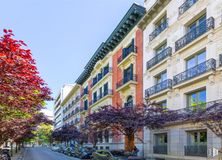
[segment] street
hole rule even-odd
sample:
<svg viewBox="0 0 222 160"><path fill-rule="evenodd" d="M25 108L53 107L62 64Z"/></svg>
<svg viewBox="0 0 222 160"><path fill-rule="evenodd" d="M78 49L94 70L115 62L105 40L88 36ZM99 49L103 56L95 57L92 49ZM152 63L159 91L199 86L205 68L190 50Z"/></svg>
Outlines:
<svg viewBox="0 0 222 160"><path fill-rule="evenodd" d="M24 154L24 159L22 160L78 160L78 159L73 157L69 157L65 155L60 153L54 152L47 148L37 147L33 148L27 148Z"/></svg>

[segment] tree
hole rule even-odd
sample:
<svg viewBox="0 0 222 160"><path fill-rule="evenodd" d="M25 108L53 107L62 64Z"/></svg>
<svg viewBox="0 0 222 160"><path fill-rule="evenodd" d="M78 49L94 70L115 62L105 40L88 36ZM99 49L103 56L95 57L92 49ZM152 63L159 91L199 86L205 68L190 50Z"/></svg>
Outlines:
<svg viewBox="0 0 222 160"><path fill-rule="evenodd" d="M62 128L54 131L53 130L52 137L55 141L64 142L67 144L69 141L73 140L77 140L80 134L80 133L75 126L71 125L73 126L68 125L64 125Z"/></svg>
<svg viewBox="0 0 222 160"><path fill-rule="evenodd" d="M28 46L22 41L13 39L13 35L12 30L6 30L5 28L3 37L0 38L0 136L0 144L2 144L5 140L12 139L16 141L19 141L23 139L28 136L27 134L31 135L30 130L36 129L35 126L39 124L43 117L39 112L44 106L44 101L51 100L50 94L51 93L47 85L39 75L36 65L35 61L32 57L31 51L28 49L24 49Z"/></svg>
<svg viewBox="0 0 222 160"><path fill-rule="evenodd" d="M34 136L35 134L36 140L37 140L39 144L49 144L50 142L51 135L52 131L52 125L44 124L44 122L42 125L41 123L38 127L36 131L34 131Z"/></svg>
<svg viewBox="0 0 222 160"><path fill-rule="evenodd" d="M135 133L144 128L145 126L149 128L156 128L160 127L165 123L164 118L168 117L167 116L166 113L164 109L153 104L142 104L137 106L125 107L105 106L101 108L102 109L97 112L93 113L87 117L86 122L88 125L92 127L97 129L97 131L102 131L108 129L112 129L117 131L125 135L125 150L128 151L132 152L134 148L135 143L134 142L135 137Z"/></svg>

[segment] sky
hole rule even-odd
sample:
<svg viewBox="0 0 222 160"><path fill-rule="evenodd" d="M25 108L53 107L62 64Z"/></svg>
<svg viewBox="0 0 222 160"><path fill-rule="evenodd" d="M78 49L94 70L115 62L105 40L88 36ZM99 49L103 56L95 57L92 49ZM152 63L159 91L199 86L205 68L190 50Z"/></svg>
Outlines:
<svg viewBox="0 0 222 160"><path fill-rule="evenodd" d="M0 15L0 32L1 36L4 28L13 30L16 39L24 40L25 42L31 50L41 76L48 85L52 92L53 97L57 96L61 87L65 84L73 84L75 81L82 72L84 67L101 43L105 41L115 28L130 7L134 2L143 6L143 0L0 0L1 4ZM47 102L47 114L52 114L53 106L53 102Z"/></svg>

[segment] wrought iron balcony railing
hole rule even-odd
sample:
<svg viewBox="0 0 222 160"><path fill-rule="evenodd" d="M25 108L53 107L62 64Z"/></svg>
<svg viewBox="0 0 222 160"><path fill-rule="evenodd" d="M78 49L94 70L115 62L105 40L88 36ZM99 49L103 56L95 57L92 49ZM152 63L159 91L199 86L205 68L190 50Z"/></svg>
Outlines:
<svg viewBox="0 0 222 160"><path fill-rule="evenodd" d="M120 81L116 84L116 87L117 89L121 87L130 81L138 82L137 81L137 75L130 75L132 76L125 77Z"/></svg>
<svg viewBox="0 0 222 160"><path fill-rule="evenodd" d="M186 12L189 8L195 4L198 0L186 0L179 8L179 15L181 15Z"/></svg>
<svg viewBox="0 0 222 160"><path fill-rule="evenodd" d="M145 96L148 97L159 92L163 91L163 90L172 88L172 80L170 79L168 79L164 81L157 84L150 88L146 90L145 91Z"/></svg>
<svg viewBox="0 0 222 160"><path fill-rule="evenodd" d="M103 92L103 93L93 99L90 103L90 105L94 104L95 103L101 99L108 95L112 95L113 93L114 92L110 89L111 90L107 90Z"/></svg>
<svg viewBox="0 0 222 160"><path fill-rule="evenodd" d="M134 53L138 52L135 50L137 50L136 46L132 45L128 48L124 48L122 51L123 52L121 56L117 59L118 63L118 64L124 60L127 56L134 52Z"/></svg>
<svg viewBox="0 0 222 160"><path fill-rule="evenodd" d="M163 50L163 51L159 53L153 58L147 62L147 71L149 69L163 60L172 55L172 49L173 48L169 47Z"/></svg>
<svg viewBox="0 0 222 160"><path fill-rule="evenodd" d="M222 66L222 54L220 54L219 57L219 66Z"/></svg>
<svg viewBox="0 0 222 160"><path fill-rule="evenodd" d="M209 71L217 69L216 68L216 60L212 58L213 59L210 59L204 62L199 64L194 67L187 70L173 77L173 85L176 85L188 80L189 80L205 73Z"/></svg>
<svg viewBox="0 0 222 160"><path fill-rule="evenodd" d="M156 28L149 36L149 40L152 41L154 39L162 32L168 27L168 19L167 19L163 22L157 27Z"/></svg>
<svg viewBox="0 0 222 160"><path fill-rule="evenodd" d="M110 72L112 71L112 68L110 67L105 67L103 70L103 72L98 74L94 79L93 77L93 81L91 87L93 87L95 85L104 77Z"/></svg>
<svg viewBox="0 0 222 160"><path fill-rule="evenodd" d="M185 156L196 156L203 157L207 157L207 145L188 145L190 146L185 146L184 149L185 152Z"/></svg>
<svg viewBox="0 0 222 160"><path fill-rule="evenodd" d="M153 146L153 153L156 154L166 154L169 152L167 151L168 149L167 145L155 145L157 146Z"/></svg>
<svg viewBox="0 0 222 160"><path fill-rule="evenodd" d="M195 39L199 37L208 31L214 28L214 19L215 18L211 17L206 20L202 22L197 26L191 30L184 36L175 42L175 50L177 51L184 47L188 44L195 40Z"/></svg>

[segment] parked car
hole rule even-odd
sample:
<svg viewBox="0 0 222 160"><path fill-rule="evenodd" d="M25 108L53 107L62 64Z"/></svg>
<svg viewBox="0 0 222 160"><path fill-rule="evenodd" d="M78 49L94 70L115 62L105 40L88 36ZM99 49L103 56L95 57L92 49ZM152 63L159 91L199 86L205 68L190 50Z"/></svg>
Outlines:
<svg viewBox="0 0 222 160"><path fill-rule="evenodd" d="M1 149L0 152L0 160L11 160L10 153L9 155L9 150L7 149Z"/></svg>
<svg viewBox="0 0 222 160"><path fill-rule="evenodd" d="M81 153L81 157L79 158L84 159L91 159L93 154L94 151L95 153L96 149L89 147L84 147L80 149Z"/></svg>
<svg viewBox="0 0 222 160"><path fill-rule="evenodd" d="M92 156L92 160L119 160L119 158L114 156L113 155L110 151L106 150L100 150L93 152Z"/></svg>
<svg viewBox="0 0 222 160"><path fill-rule="evenodd" d="M75 150L70 147L66 147L68 148L65 148L64 153L65 154L69 156L73 155L72 154L72 151Z"/></svg>
<svg viewBox="0 0 222 160"><path fill-rule="evenodd" d="M51 149L53 151L58 152L60 148L59 146L52 146Z"/></svg>

